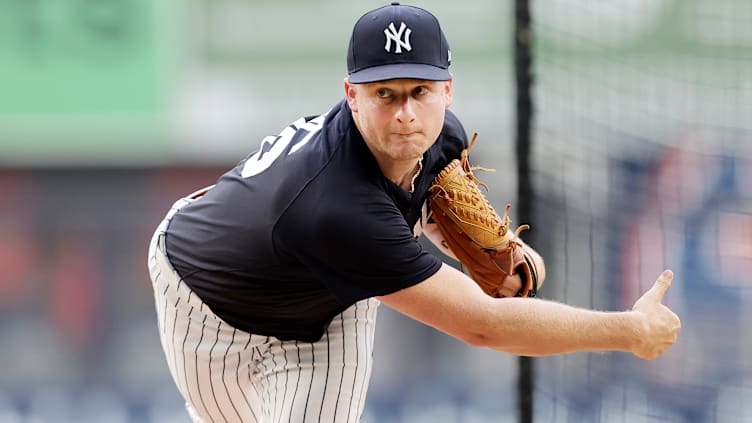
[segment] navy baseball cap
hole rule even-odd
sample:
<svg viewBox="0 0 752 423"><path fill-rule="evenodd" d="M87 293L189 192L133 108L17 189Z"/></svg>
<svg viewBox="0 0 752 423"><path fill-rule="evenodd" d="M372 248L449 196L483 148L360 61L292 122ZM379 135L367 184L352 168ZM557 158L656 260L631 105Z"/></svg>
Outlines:
<svg viewBox="0 0 752 423"><path fill-rule="evenodd" d="M348 80L352 83L366 83L398 78L404 78L443 81L452 79L448 68L451 61L451 55L448 43L436 17L428 11L421 8L393 2L391 4L368 12L355 23L347 51Z"/></svg>

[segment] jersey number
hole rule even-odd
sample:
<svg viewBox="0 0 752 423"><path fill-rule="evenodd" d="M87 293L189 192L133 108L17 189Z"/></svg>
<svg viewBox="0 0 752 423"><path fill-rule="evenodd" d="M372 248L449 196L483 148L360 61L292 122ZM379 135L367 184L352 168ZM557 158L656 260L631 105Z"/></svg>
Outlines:
<svg viewBox="0 0 752 423"><path fill-rule="evenodd" d="M285 128L276 136L268 136L263 139L259 150L248 158L244 164L240 175L244 178L251 177L260 173L269 168L288 146L291 142L294 136L300 131L306 131L307 133L303 138L290 148L288 155L293 154L306 144L322 127L326 114L323 114L307 122L303 117L297 120Z"/></svg>

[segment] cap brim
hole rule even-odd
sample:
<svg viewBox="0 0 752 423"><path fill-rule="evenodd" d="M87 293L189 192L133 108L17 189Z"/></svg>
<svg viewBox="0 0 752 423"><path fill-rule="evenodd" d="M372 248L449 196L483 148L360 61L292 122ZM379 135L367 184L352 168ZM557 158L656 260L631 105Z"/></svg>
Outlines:
<svg viewBox="0 0 752 423"><path fill-rule="evenodd" d="M446 81L451 79L451 75L448 70L431 65L424 64L404 63L370 67L349 74L348 79L349 83L364 83L381 81L393 79L418 79L423 80Z"/></svg>

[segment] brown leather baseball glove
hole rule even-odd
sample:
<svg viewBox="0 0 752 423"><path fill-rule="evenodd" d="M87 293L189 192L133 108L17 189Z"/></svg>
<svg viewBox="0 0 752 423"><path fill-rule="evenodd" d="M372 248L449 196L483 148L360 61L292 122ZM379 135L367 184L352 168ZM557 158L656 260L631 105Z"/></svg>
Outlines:
<svg viewBox="0 0 752 423"><path fill-rule="evenodd" d="M429 204L432 218L438 227L446 247L450 249L475 282L491 297L501 297L500 290L506 278L519 273L523 285L516 296L533 297L537 293L539 277L534 258L519 239L519 233L530 226L522 225L512 232L509 212L511 205L507 205L503 216L499 216L479 186L483 186L487 191L487 186L476 178L472 171L483 168L470 166L468 156L477 137L477 132L473 137L468 148L461 153L461 159L455 159L444 168L435 179L429 190Z"/></svg>

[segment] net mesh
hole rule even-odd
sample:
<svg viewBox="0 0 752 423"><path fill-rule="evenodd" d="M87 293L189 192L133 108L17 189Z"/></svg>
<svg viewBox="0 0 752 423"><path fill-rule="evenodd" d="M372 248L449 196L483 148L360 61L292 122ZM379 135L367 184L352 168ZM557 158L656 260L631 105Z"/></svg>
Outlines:
<svg viewBox="0 0 752 423"><path fill-rule="evenodd" d="M682 317L684 328L677 344L657 361L645 362L626 354L572 354L537 361L534 421L560 422L571 421L661 422L666 421L731 422L752 420L752 364L749 360L752 338L744 323L750 321L752 253L752 58L752 3L745 0L701 1L578 1L532 2L534 128L533 176L536 188L536 225L541 249L548 262L549 280L541 295L571 304L600 309L627 309L665 268L673 268L677 278L664 301Z"/></svg>

